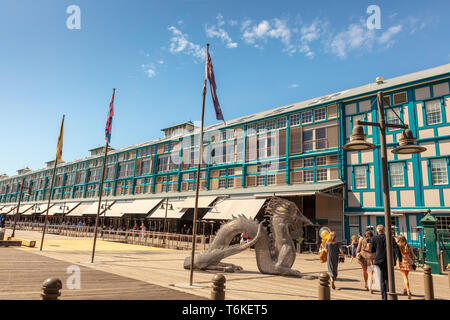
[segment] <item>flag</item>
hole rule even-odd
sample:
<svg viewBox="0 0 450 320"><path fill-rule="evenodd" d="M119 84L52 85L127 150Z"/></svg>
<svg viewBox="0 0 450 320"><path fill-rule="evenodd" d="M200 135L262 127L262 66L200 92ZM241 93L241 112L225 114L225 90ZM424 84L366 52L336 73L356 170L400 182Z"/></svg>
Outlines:
<svg viewBox="0 0 450 320"><path fill-rule="evenodd" d="M208 51L207 54L207 76L209 81L212 99L215 110L216 115L216 119L224 121L224 119L220 105L217 97L216 90L216 86L213 68L212 61Z"/></svg>
<svg viewBox="0 0 450 320"><path fill-rule="evenodd" d="M62 120L60 129L59 134L57 145L56 157L56 161L57 163L61 163L62 162L62 158L63 140L63 131L64 119L65 115L63 115L63 119Z"/></svg>
<svg viewBox="0 0 450 320"><path fill-rule="evenodd" d="M109 107L108 115L106 124L105 133L105 141L106 139L108 141L108 145L110 143L112 128L112 119L114 115L114 99L115 89L113 89L113 93Z"/></svg>

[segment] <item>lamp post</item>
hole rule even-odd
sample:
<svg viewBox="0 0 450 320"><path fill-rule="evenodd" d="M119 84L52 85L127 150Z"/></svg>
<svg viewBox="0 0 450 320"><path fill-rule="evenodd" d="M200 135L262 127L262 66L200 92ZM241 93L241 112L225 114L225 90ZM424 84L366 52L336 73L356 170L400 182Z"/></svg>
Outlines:
<svg viewBox="0 0 450 320"><path fill-rule="evenodd" d="M22 181L20 191L18 203L16 214L14 218L14 222L13 229L11 237L14 238L15 235L16 225L19 214L20 205L23 192L23 188L28 189L28 194L31 195L31 186L25 187L25 177Z"/></svg>
<svg viewBox="0 0 450 320"><path fill-rule="evenodd" d="M399 140L400 146L391 151L397 154L410 154L424 152L426 148L416 145L416 140L408 126L404 124L390 124L385 122L385 114L383 96L381 91L377 93L377 103L379 122L369 122L358 120L350 138L350 142L343 146L343 150L354 151L370 150L377 147L373 144L365 141L366 137L362 125L378 127L380 131L381 174L382 178L383 194L383 200L385 220L386 230L386 244L387 266L389 292L387 294L389 300L397 300L397 295L395 291L394 265L393 250L390 202L387 155L386 138L386 129L387 127L404 129L402 136Z"/></svg>

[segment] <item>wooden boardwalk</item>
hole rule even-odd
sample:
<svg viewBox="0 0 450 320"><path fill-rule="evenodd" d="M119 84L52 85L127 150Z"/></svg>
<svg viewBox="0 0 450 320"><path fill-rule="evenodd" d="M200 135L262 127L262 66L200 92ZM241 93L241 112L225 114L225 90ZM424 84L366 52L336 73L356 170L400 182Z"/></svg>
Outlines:
<svg viewBox="0 0 450 320"><path fill-rule="evenodd" d="M71 263L9 247L0 249L0 268L1 272L0 283L0 300L36 300L41 299L43 281L50 277L58 277L63 283L60 300L68 299L85 300L192 300L206 299L195 295L133 279L79 265L81 272L81 288L76 290L68 290L66 283L71 274L66 272Z"/></svg>

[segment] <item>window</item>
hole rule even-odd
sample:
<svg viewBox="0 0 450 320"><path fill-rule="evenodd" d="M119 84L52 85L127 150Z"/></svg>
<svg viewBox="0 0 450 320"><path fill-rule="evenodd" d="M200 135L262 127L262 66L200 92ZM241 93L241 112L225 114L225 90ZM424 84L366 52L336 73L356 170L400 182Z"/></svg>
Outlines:
<svg viewBox="0 0 450 320"><path fill-rule="evenodd" d="M272 120L268 120L267 123L267 130L272 130L277 128L277 123L276 119L270 119Z"/></svg>
<svg viewBox="0 0 450 320"><path fill-rule="evenodd" d="M265 181L265 176L257 176L257 186L264 185Z"/></svg>
<svg viewBox="0 0 450 320"><path fill-rule="evenodd" d="M323 149L327 147L326 132L326 128L319 128L315 130L316 148L316 150L321 149Z"/></svg>
<svg viewBox="0 0 450 320"><path fill-rule="evenodd" d="M314 121L318 121L326 119L326 109L324 108L314 109Z"/></svg>
<svg viewBox="0 0 450 320"><path fill-rule="evenodd" d="M259 122L257 125L256 130L257 128L257 133L264 132L265 130L265 122Z"/></svg>
<svg viewBox="0 0 450 320"><path fill-rule="evenodd" d="M432 185L439 185L448 184L448 180L447 163L447 159L432 159L434 160L430 160L431 168Z"/></svg>
<svg viewBox="0 0 450 320"><path fill-rule="evenodd" d="M310 110L311 111L303 112L302 112L301 116L302 122L301 120L302 124L307 123L311 123L312 121L312 111Z"/></svg>
<svg viewBox="0 0 450 320"><path fill-rule="evenodd" d="M441 107L440 100L431 100L433 101L429 101L425 102L425 106L427 123L428 125L440 123L442 122L441 113Z"/></svg>
<svg viewBox="0 0 450 320"><path fill-rule="evenodd" d="M234 178L228 178L227 183L227 188L233 188L234 186Z"/></svg>
<svg viewBox="0 0 450 320"><path fill-rule="evenodd" d="M226 169L220 169L219 172L219 176L226 176Z"/></svg>
<svg viewBox="0 0 450 320"><path fill-rule="evenodd" d="M304 167L310 167L314 165L314 158L308 158L304 159Z"/></svg>
<svg viewBox="0 0 450 320"><path fill-rule="evenodd" d="M267 185L271 185L275 184L275 175L267 175Z"/></svg>
<svg viewBox="0 0 450 320"><path fill-rule="evenodd" d="M304 170L303 172L304 182L313 182L314 180L314 171L312 170Z"/></svg>
<svg viewBox="0 0 450 320"><path fill-rule="evenodd" d="M190 181L189 183L188 181L188 185L187 189L190 190L194 190L194 182Z"/></svg>
<svg viewBox="0 0 450 320"><path fill-rule="evenodd" d="M235 174L234 171L235 173L235 169L233 168L228 168L228 176L231 176Z"/></svg>
<svg viewBox="0 0 450 320"><path fill-rule="evenodd" d="M313 145L312 141L313 139L313 131L311 130L309 131L304 131L303 134L303 151L305 152L312 151L313 149Z"/></svg>
<svg viewBox="0 0 450 320"><path fill-rule="evenodd" d="M389 164L390 171L390 175L391 187L401 187L405 185L404 180L404 164L402 163L393 163Z"/></svg>
<svg viewBox="0 0 450 320"><path fill-rule="evenodd" d="M123 177L132 176L133 174L133 162L125 162L127 163L123 163L119 164L119 172L118 177Z"/></svg>
<svg viewBox="0 0 450 320"><path fill-rule="evenodd" d="M367 187L367 183L366 168L365 166L361 166L357 167L354 167L354 171L355 187L357 189L363 189Z"/></svg>
<svg viewBox="0 0 450 320"><path fill-rule="evenodd" d="M393 95L393 103L394 105L406 103L408 102L407 95L407 93L406 92L402 92Z"/></svg>
<svg viewBox="0 0 450 320"><path fill-rule="evenodd" d="M364 121L364 114L358 114L360 115L356 115L352 116L352 124L353 128L358 125L357 122L359 120Z"/></svg>
<svg viewBox="0 0 450 320"><path fill-rule="evenodd" d="M300 114L296 113L298 114L294 114L290 115L290 126L292 126L299 125L300 123Z"/></svg>
<svg viewBox="0 0 450 320"><path fill-rule="evenodd" d="M226 184L226 179L219 179L219 188L225 188Z"/></svg>
<svg viewBox="0 0 450 320"><path fill-rule="evenodd" d="M324 181L328 180L328 170L326 169L317 169L316 172L316 181Z"/></svg>
<svg viewBox="0 0 450 320"><path fill-rule="evenodd" d="M326 165L326 156L319 156L321 157L316 157L316 165L318 166L322 165Z"/></svg>
<svg viewBox="0 0 450 320"><path fill-rule="evenodd" d="M400 116L400 109L395 110L395 111L392 109L386 109L386 122L390 124L400 124L400 120L398 116L397 118L397 115ZM393 128L388 128L391 129Z"/></svg>

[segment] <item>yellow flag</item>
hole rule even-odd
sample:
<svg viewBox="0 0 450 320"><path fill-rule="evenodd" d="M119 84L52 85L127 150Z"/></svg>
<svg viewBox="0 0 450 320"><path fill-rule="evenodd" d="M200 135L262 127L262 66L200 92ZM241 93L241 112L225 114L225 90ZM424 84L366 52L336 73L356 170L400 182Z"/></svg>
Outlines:
<svg viewBox="0 0 450 320"><path fill-rule="evenodd" d="M63 119L62 120L60 129L59 134L57 145L56 158L56 162L58 163L62 162L62 157L63 139L63 131L64 119L65 115L63 115Z"/></svg>

